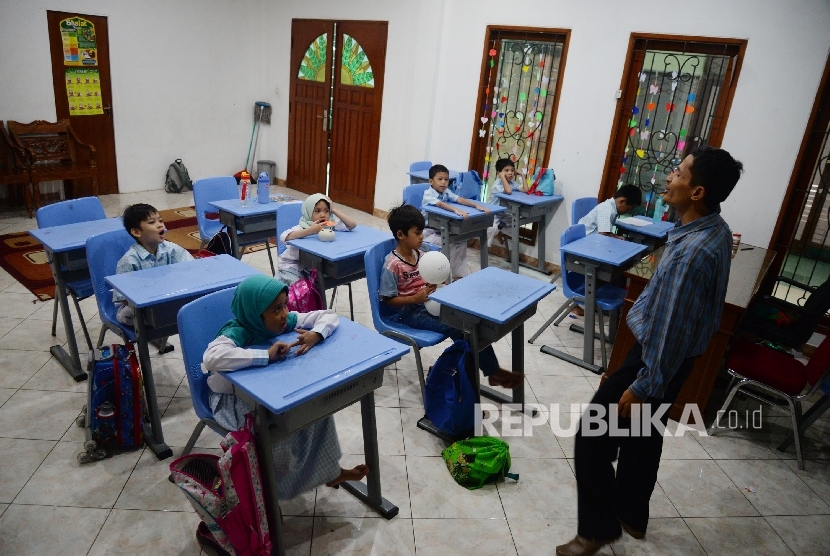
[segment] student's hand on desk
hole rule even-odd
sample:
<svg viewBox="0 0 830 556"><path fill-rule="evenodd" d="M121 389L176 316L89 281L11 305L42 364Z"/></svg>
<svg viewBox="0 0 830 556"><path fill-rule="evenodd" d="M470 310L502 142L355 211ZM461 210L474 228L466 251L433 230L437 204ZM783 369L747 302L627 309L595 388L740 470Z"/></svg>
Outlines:
<svg viewBox="0 0 830 556"><path fill-rule="evenodd" d="M435 292L438 286L435 285L428 285L422 289L414 295L416 303L424 303L428 300L428 296Z"/></svg>
<svg viewBox="0 0 830 556"><path fill-rule="evenodd" d="M323 339L321 334L311 331L299 329L294 329L298 334L297 340L291 346L291 347L299 345L300 347L296 350L295 355L302 355Z"/></svg>
<svg viewBox="0 0 830 556"><path fill-rule="evenodd" d="M467 212L459 209L453 209L453 211L456 215L460 216L465 219L467 218L468 214Z"/></svg>
<svg viewBox="0 0 830 556"><path fill-rule="evenodd" d="M274 361L279 359L287 355L291 349L292 345L282 342L276 342L268 349L269 357L269 361Z"/></svg>
<svg viewBox="0 0 830 556"><path fill-rule="evenodd" d="M632 393L630 389L626 389L618 403L618 414L622 417L629 418L631 414L631 407L634 405L638 405L642 403L640 399Z"/></svg>
<svg viewBox="0 0 830 556"><path fill-rule="evenodd" d="M490 214L490 209L486 207L480 205L476 205L476 208L486 214Z"/></svg>

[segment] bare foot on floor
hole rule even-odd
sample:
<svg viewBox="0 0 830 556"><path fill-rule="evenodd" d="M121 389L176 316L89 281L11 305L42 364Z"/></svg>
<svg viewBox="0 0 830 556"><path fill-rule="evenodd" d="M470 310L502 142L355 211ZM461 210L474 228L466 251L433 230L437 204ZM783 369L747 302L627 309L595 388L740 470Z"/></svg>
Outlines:
<svg viewBox="0 0 830 556"><path fill-rule="evenodd" d="M491 386L497 386L509 389L514 389L521 385L524 379L524 375L505 370L500 368L496 373L488 377L488 381Z"/></svg>
<svg viewBox="0 0 830 556"><path fill-rule="evenodd" d="M341 483L347 481L358 481L366 477L369 472L369 467L365 464L361 464L351 469L341 469L340 475L332 481L326 483L326 486L331 487L336 487Z"/></svg>

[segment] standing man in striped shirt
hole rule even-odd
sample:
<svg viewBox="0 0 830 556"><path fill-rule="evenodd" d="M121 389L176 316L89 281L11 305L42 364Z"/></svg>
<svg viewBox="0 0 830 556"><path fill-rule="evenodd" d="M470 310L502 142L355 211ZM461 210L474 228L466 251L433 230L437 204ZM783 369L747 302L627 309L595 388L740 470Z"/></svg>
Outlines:
<svg viewBox="0 0 830 556"><path fill-rule="evenodd" d="M720 203L729 196L744 167L725 150L704 146L687 157L669 176L663 200L678 212L680 223L672 230L658 268L628 314L627 323L636 340L623 365L600 386L592 400L594 419L583 415L575 442L575 469L578 493L578 535L569 543L556 547L557 556L591 556L621 536L623 530L638 540L644 537L648 523L649 501L656 482L662 448L663 438L655 424L644 419L640 436L627 435L633 407L642 415L657 416L662 411L660 419L664 428L668 418L668 410L691 372L695 359L705 351L720 322L729 274L731 255L731 232L720 214ZM610 435L608 425L610 416L626 436ZM604 432L597 432L600 420L606 425ZM612 464L615 458L617 462L616 475Z"/></svg>

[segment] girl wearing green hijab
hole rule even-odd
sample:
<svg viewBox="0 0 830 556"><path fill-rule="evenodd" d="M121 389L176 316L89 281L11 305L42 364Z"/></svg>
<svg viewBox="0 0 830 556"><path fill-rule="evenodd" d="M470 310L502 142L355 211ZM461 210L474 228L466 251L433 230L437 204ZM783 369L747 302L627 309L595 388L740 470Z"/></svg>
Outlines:
<svg viewBox="0 0 830 556"><path fill-rule="evenodd" d="M246 414L253 410L244 401L235 395L231 383L216 371L230 371L253 366L263 366L283 358L296 347L295 355L302 355L331 334L338 327L339 317L332 309L303 313L289 312L286 307L287 286L278 280L260 274L245 278L237 288L230 306L235 318L226 323L208 346L203 357L203 368L210 373L208 384L211 390L209 401L216 422L228 430L238 430L244 423ZM281 498L289 499L324 484L334 486L345 480L361 480L369 471L365 464L344 471L339 464L341 453L333 417L328 417L313 424L276 443L273 449L278 492ZM293 343L273 342L274 337L290 330L297 331L297 339ZM250 346L271 344L267 349Z"/></svg>
<svg viewBox="0 0 830 556"><path fill-rule="evenodd" d="M356 221L340 211L333 208L330 199L322 194L312 194L304 201L302 207L302 217L297 225L285 231L279 238L282 243L287 244L288 240L297 239L316 234L324 228L331 227L336 231L350 231L357 225ZM299 263L299 252L297 248L286 244L286 249L279 258L278 267L278 276L281 281L290 285L302 278L305 268Z"/></svg>

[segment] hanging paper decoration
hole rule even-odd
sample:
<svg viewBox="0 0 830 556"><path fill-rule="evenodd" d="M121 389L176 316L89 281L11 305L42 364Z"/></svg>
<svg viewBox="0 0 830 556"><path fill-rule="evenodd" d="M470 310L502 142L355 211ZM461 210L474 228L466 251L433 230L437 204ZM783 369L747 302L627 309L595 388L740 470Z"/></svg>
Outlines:
<svg viewBox="0 0 830 556"><path fill-rule="evenodd" d="M676 105L675 103L670 103L668 101L665 105L665 107L667 112L671 112L675 109Z"/></svg>
<svg viewBox="0 0 830 556"><path fill-rule="evenodd" d="M524 100L526 100L527 96L525 92L523 91L519 93L519 99L523 101Z"/></svg>
<svg viewBox="0 0 830 556"><path fill-rule="evenodd" d="M651 94L655 94L659 93L659 87L655 82L652 86L651 84L649 88L649 93Z"/></svg>
<svg viewBox="0 0 830 556"><path fill-rule="evenodd" d="M483 125L484 124L488 121L488 118L485 116L484 116L480 118L480 119Z"/></svg>
<svg viewBox="0 0 830 556"><path fill-rule="evenodd" d="M541 121L543 118L543 113L539 111L538 110L535 114L535 116L536 120Z"/></svg>
<svg viewBox="0 0 830 556"><path fill-rule="evenodd" d="M688 97L688 101L691 102L692 102L695 100L696 96L694 93L689 93Z"/></svg>
<svg viewBox="0 0 830 556"><path fill-rule="evenodd" d="M638 149L636 152L637 156L641 159L644 159L646 155L644 150L642 149Z"/></svg>
<svg viewBox="0 0 830 556"><path fill-rule="evenodd" d="M490 49L489 51L489 55L490 57L494 57L497 53L498 52L494 49Z"/></svg>
<svg viewBox="0 0 830 556"><path fill-rule="evenodd" d="M529 70L529 66L525 65L522 67L522 71L525 72L527 72Z"/></svg>
<svg viewBox="0 0 830 556"><path fill-rule="evenodd" d="M524 118L524 114L521 112L517 112L516 114L516 118L520 120L523 120Z"/></svg>
<svg viewBox="0 0 830 556"><path fill-rule="evenodd" d="M483 128L479 130L479 137L485 137L486 133L486 130Z"/></svg>
<svg viewBox="0 0 830 556"><path fill-rule="evenodd" d="M639 113L640 109L636 106L635 105L632 109L632 113L635 115Z"/></svg>
<svg viewBox="0 0 830 556"><path fill-rule="evenodd" d="M651 102L646 105L647 110L652 111L656 108L656 103L652 102Z"/></svg>
<svg viewBox="0 0 830 556"><path fill-rule="evenodd" d="M693 106L689 105L687 105L685 109L686 114L690 114L694 112L695 110L695 108Z"/></svg>

